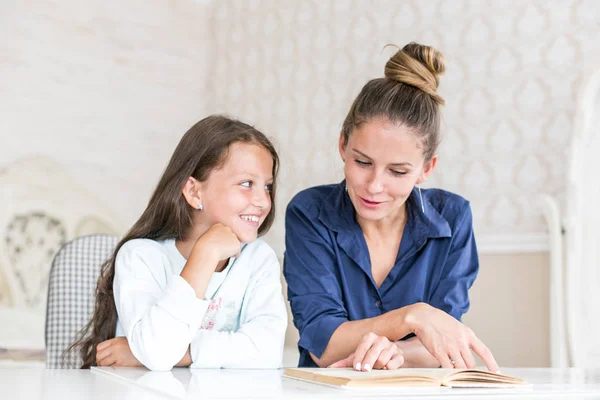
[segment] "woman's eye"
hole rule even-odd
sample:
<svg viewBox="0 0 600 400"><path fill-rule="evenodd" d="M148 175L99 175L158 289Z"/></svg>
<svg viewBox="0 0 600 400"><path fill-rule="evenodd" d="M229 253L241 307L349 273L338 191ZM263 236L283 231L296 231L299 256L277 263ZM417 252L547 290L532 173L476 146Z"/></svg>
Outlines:
<svg viewBox="0 0 600 400"><path fill-rule="evenodd" d="M390 170L394 176L402 176L407 174L407 172L394 170Z"/></svg>
<svg viewBox="0 0 600 400"><path fill-rule="evenodd" d="M355 161L358 165L365 166L369 166L370 164L371 163L359 160L355 160Z"/></svg>
<svg viewBox="0 0 600 400"><path fill-rule="evenodd" d="M269 184L265 185L265 190L269 192L273 191L272 190L273 185L272 184Z"/></svg>
<svg viewBox="0 0 600 400"><path fill-rule="evenodd" d="M248 188L252 187L252 181L245 181L240 184L240 185L244 187Z"/></svg>

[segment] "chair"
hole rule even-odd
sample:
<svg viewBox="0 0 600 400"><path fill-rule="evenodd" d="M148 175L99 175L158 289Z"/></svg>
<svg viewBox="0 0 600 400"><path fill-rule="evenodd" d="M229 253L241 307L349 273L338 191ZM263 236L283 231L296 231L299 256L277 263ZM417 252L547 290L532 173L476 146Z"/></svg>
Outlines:
<svg viewBox="0 0 600 400"><path fill-rule="evenodd" d="M600 307L600 252L598 248L598 227L600 223L600 212L598 206L600 199L600 184L597 176L600 165L598 154L600 150L600 136L598 132L600 121L600 69L586 81L579 101L575 124L575 129L571 147L570 166L567 183L567 208L565 213L566 247L566 281L568 333L572 364L575 367L600 367L600 322L598 318Z"/></svg>
<svg viewBox="0 0 600 400"><path fill-rule="evenodd" d="M62 354L74 340L81 329L89 320L93 312L96 285L101 266L115 248L119 239L116 235L97 234L77 238L65 244L59 251L54 258L50 269L47 302L45 331L46 353L46 368L52 369L61 368L78 368L83 364L77 351L72 351L65 355L64 364Z"/></svg>
<svg viewBox="0 0 600 400"><path fill-rule="evenodd" d="M19 160L0 168L0 197L2 206L0 210L0 328L0 348L40 350L44 349L44 326L49 270L54 256L63 244L75 238L91 234L121 234L126 230L112 217L113 213L100 202L95 195L77 183L61 164L43 156L37 156Z"/></svg>
<svg viewBox="0 0 600 400"><path fill-rule="evenodd" d="M570 360L570 366L578 368L600 367L600 321L598 317L600 308L600 255L597 232L600 221L600 212L598 206L600 199L600 186L597 175L600 168L600 137L598 131L600 124L600 69L586 80L579 98L574 130L570 145L569 166L566 182L566 206L561 214L558 200L547 195L544 199L545 216L548 222L551 240L551 343L552 367L566 367L567 349Z"/></svg>

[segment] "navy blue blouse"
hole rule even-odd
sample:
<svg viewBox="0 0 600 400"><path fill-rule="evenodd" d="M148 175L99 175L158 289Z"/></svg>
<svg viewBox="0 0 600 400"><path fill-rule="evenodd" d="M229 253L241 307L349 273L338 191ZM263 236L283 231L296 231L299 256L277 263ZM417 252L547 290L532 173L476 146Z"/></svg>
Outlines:
<svg viewBox="0 0 600 400"><path fill-rule="evenodd" d="M406 203L408 216L395 264L379 288L372 277L369 251L362 230L355 217L355 211L343 183L314 187L298 193L287 207L285 223L286 229L286 249L284 259L284 273L288 286L288 294L295 325L299 332L300 367L317 367L308 352L320 358L335 330L344 322L374 317L395 309L419 302L425 302L448 313L459 320L469 307L468 291L476 277L479 265L472 225L472 216L469 202L460 196L438 189L421 189L425 211L423 213L417 190L413 190Z"/></svg>

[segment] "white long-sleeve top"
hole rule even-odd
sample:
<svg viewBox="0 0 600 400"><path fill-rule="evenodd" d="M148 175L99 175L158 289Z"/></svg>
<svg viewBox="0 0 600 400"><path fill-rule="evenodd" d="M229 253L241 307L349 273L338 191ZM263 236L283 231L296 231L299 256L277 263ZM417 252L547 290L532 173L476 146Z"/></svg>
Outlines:
<svg viewBox="0 0 600 400"><path fill-rule="evenodd" d="M116 336L126 336L133 355L150 370L170 370L185 354L189 345L193 368L279 368L282 361L285 332L287 325L287 315L281 287L279 262L273 250L261 238L245 245L238 258L232 258L223 272L214 272L203 299L198 299L193 288L180 275L186 261L176 247L174 240L156 241L148 239L135 239L125 243L118 252L115 263L114 295L118 316Z"/></svg>

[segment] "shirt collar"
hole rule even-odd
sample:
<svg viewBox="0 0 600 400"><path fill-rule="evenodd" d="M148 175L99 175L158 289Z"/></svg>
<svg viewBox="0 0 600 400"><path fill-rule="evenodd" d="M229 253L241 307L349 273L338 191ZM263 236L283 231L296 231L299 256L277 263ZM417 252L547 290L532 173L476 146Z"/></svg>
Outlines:
<svg viewBox="0 0 600 400"><path fill-rule="evenodd" d="M416 243L419 244L429 238L435 238L450 237L452 233L448 222L435 208L430 201L425 189L422 193L423 195L424 213L421 206L421 202L417 187L415 187L406 202L408 215L408 224ZM344 180L337 186L325 200L319 215L319 220L330 229L337 232L349 232L360 228L355 218L355 209L345 189L346 182Z"/></svg>

